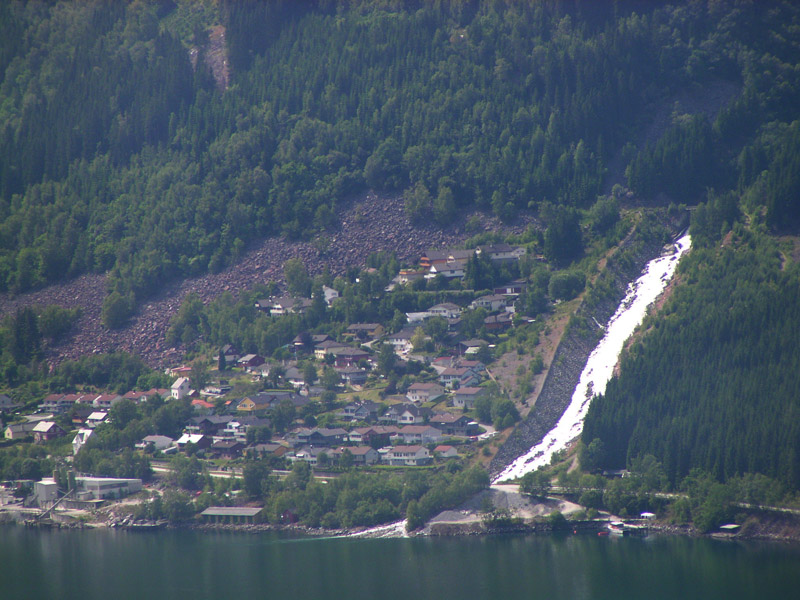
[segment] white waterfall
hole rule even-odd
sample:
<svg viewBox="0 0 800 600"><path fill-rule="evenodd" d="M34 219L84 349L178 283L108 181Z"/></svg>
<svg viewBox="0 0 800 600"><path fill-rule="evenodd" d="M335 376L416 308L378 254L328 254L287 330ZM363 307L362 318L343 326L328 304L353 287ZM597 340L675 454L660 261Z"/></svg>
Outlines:
<svg viewBox="0 0 800 600"><path fill-rule="evenodd" d="M589 357L568 407L556 425L540 443L518 458L496 477L493 483L514 479L549 463L553 454L562 449L581 433L592 395L604 393L625 343L645 317L648 308L664 290L674 273L680 257L691 247L691 237L687 234L675 242L673 252L650 261L641 276L629 286L627 294L605 328L605 334Z"/></svg>

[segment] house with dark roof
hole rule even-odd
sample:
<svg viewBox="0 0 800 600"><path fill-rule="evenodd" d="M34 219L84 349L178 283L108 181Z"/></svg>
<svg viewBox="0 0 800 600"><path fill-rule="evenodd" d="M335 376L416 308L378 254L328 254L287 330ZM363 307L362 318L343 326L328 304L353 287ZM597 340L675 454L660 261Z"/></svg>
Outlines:
<svg viewBox="0 0 800 600"><path fill-rule="evenodd" d="M381 336L384 330L382 326L378 323L353 323L348 326L344 335L362 340L375 339Z"/></svg>
<svg viewBox="0 0 800 600"><path fill-rule="evenodd" d="M453 406L457 408L468 410L472 410L475 405L475 401L486 394L486 388L469 386L466 386L453 391Z"/></svg>
<svg viewBox="0 0 800 600"><path fill-rule="evenodd" d="M480 426L465 415L456 415L449 413L440 413L432 416L429 420L430 425L440 430L444 435L464 437L476 434Z"/></svg>

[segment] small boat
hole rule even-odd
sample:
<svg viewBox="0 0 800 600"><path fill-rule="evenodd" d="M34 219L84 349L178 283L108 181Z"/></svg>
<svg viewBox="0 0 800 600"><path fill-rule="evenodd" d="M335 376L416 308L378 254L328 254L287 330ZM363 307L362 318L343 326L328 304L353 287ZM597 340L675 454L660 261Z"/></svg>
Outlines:
<svg viewBox="0 0 800 600"><path fill-rule="evenodd" d="M626 535L626 531L625 524L620 521L612 521L607 525L608 533L612 535L618 536L622 536Z"/></svg>

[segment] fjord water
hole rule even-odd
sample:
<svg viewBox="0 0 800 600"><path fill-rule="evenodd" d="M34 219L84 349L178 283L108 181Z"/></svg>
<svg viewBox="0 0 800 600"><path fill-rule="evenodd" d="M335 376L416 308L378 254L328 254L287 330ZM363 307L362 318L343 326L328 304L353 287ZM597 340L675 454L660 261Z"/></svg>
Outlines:
<svg viewBox="0 0 800 600"><path fill-rule="evenodd" d="M290 537L273 533L163 531L156 533L130 533L112 530L35 531L16 526L0 527L0 599L161 599L246 598L382 600L447 599L676 599L733 600L795 597L800 585L800 550L797 546L670 537L609 539L594 535L534 536L495 536L460 538L327 539Z"/></svg>

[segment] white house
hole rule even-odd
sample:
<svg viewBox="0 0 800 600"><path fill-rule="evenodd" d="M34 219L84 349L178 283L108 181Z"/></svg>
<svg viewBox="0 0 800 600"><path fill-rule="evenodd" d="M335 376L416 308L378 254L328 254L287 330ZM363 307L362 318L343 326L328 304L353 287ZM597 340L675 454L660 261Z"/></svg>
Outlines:
<svg viewBox="0 0 800 600"><path fill-rule="evenodd" d="M431 266L429 272L425 276L426 279L432 279L439 275L441 275L446 278L463 278L466 271L466 261L460 260L453 261L442 264L435 264Z"/></svg>
<svg viewBox="0 0 800 600"><path fill-rule="evenodd" d="M94 411L87 417L86 422L87 427L93 429L107 420L108 413L104 411Z"/></svg>
<svg viewBox="0 0 800 600"><path fill-rule="evenodd" d="M322 287L325 302L329 307L333 302L333 301L339 298L340 296L339 292L335 289L324 285Z"/></svg>
<svg viewBox="0 0 800 600"><path fill-rule="evenodd" d="M88 429L82 428L78 430L78 431L72 442L73 452L75 456L86 443L88 439L93 433L93 429Z"/></svg>
<svg viewBox="0 0 800 600"><path fill-rule="evenodd" d="M397 434L393 435L391 439L400 439L405 444L422 444L437 443L442 440L443 436L441 431L434 427L426 425L407 425L400 428Z"/></svg>
<svg viewBox="0 0 800 600"><path fill-rule="evenodd" d="M435 400L443 395L445 391L441 385L434 383L415 383L408 387L406 396L410 401L415 403L430 402Z"/></svg>
<svg viewBox="0 0 800 600"><path fill-rule="evenodd" d="M184 377L180 377L172 384L171 389L171 396L176 399L180 400L189 395L190 391L190 382L189 378Z"/></svg>
<svg viewBox="0 0 800 600"><path fill-rule="evenodd" d="M436 317L437 316L450 319L459 317L462 311L461 307L453 303L447 303L437 304L428 309L428 313L432 316Z"/></svg>
<svg viewBox="0 0 800 600"><path fill-rule="evenodd" d="M389 465L406 466L418 466L427 464L431 462L430 452L425 447L418 445L400 445L392 447L385 455L384 459Z"/></svg>

